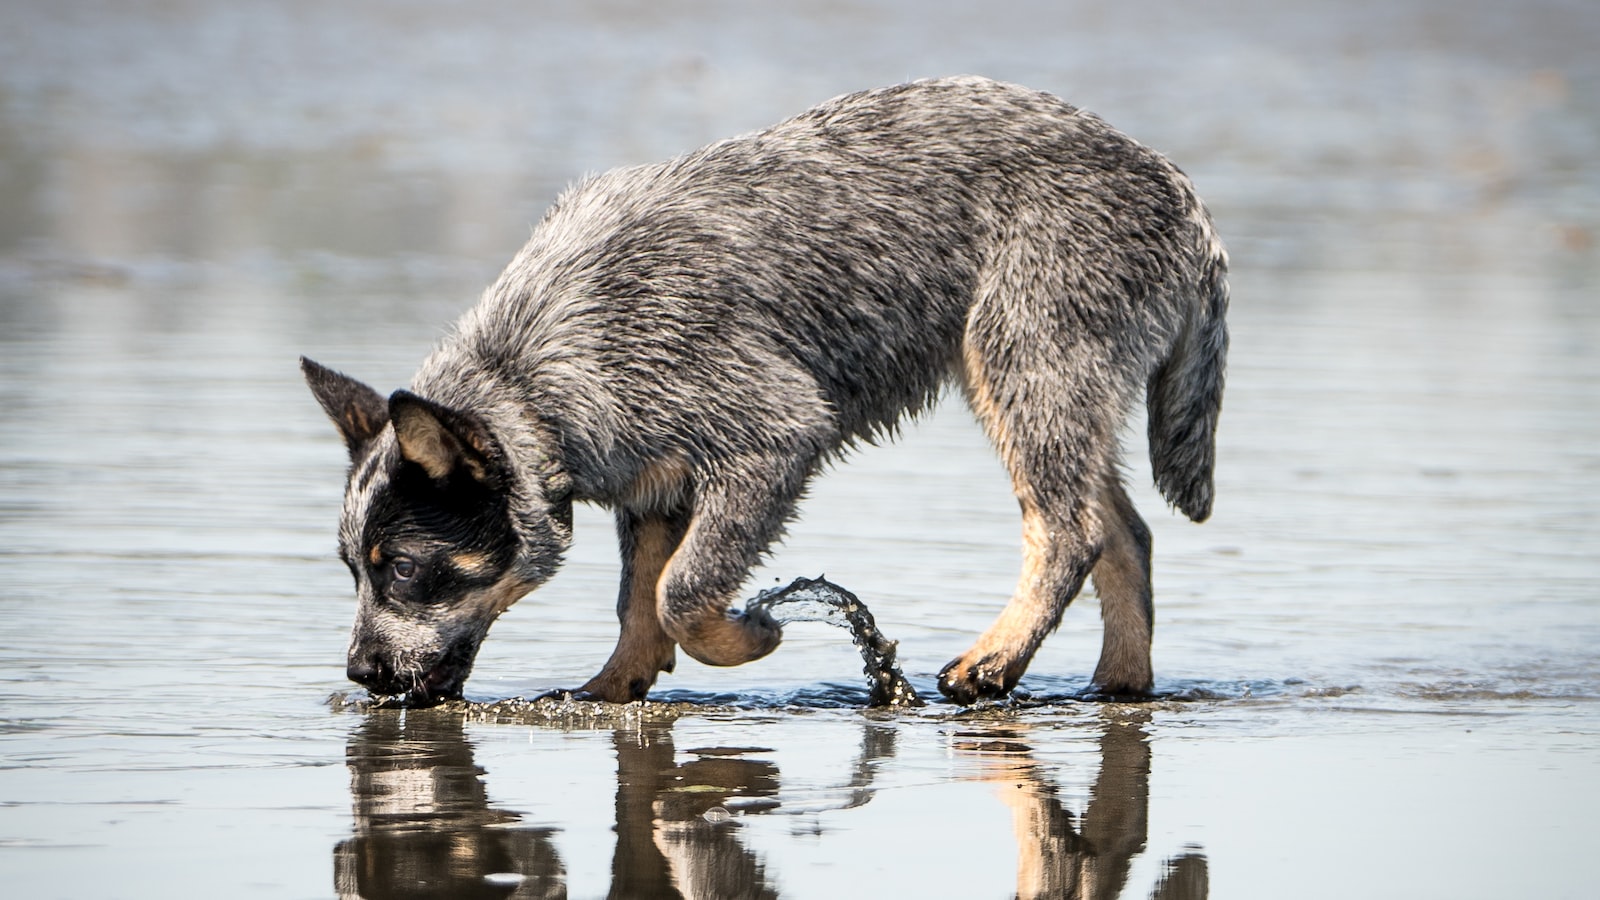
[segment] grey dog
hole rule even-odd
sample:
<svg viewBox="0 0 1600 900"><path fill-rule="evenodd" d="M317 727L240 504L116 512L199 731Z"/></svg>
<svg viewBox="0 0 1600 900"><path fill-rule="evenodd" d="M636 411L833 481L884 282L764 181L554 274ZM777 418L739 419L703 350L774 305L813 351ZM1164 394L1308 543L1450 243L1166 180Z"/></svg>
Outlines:
<svg viewBox="0 0 1600 900"><path fill-rule="evenodd" d="M308 384L345 439L351 460L338 544L359 591L347 674L373 691L425 702L459 695L481 641L500 612L554 574L571 542L571 503L582 500L614 509L622 554L618 645L580 695L620 702L644 697L679 648L708 665L733 666L770 654L782 637L774 621L730 609L749 573L790 522L810 478L857 443L882 438L956 384L1007 468L1021 509L1024 561L1017 591L991 627L939 674L939 690L963 704L1008 693L1091 574L1102 603L1105 637L1093 684L1108 694L1138 694L1152 689L1150 533L1122 487L1118 430L1143 390L1154 479L1167 500L1196 522L1209 516L1227 334L1227 256L1189 179L1163 157L1052 95L973 76L916 82L842 96L760 132L726 140L663 163L621 169L584 180L560 196L517 256L419 370L410 388L385 398L360 382L303 359Z"/></svg>

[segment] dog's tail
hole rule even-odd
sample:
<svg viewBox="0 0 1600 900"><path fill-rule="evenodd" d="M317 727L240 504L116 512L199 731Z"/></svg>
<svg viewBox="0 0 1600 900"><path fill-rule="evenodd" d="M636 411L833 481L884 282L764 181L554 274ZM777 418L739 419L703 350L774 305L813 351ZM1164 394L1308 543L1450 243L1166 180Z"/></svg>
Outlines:
<svg viewBox="0 0 1600 900"><path fill-rule="evenodd" d="M1214 491L1215 437L1224 386L1224 368L1229 339L1225 319L1228 304L1227 255L1203 208L1197 208L1200 227L1199 267L1187 318L1170 353L1151 377L1147 386L1148 444L1155 482L1166 499L1192 520L1199 523L1210 516Z"/></svg>

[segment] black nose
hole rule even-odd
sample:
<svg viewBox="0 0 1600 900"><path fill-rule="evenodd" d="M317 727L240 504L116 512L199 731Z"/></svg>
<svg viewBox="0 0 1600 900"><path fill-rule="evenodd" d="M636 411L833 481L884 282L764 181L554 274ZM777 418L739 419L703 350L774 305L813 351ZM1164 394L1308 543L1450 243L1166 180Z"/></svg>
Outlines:
<svg viewBox="0 0 1600 900"><path fill-rule="evenodd" d="M382 661L371 655L351 656L348 662L346 675L349 679L371 690L381 692L387 689L393 678L393 673Z"/></svg>

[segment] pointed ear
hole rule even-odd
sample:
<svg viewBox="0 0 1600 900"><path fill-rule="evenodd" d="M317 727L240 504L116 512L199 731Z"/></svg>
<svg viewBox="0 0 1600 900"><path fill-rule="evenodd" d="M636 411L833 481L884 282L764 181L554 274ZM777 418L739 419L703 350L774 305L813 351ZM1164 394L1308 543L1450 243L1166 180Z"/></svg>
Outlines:
<svg viewBox="0 0 1600 900"><path fill-rule="evenodd" d="M421 466L434 480L442 480L462 469L483 485L498 488L505 484L506 465L502 450L484 422L473 414L449 408L406 391L398 390L388 400L388 414L393 423L402 458Z"/></svg>
<svg viewBox="0 0 1600 900"><path fill-rule="evenodd" d="M312 392L326 413L333 421L347 445L352 461L359 460L372 440L382 431L388 421L387 405L381 395L362 383L302 356L301 367L305 378Z"/></svg>

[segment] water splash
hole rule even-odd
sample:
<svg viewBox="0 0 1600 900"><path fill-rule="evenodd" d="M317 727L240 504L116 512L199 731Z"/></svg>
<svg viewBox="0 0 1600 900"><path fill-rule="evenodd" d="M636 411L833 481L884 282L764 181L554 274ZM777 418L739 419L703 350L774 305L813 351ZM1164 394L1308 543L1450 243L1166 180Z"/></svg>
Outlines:
<svg viewBox="0 0 1600 900"><path fill-rule="evenodd" d="M877 629L874 618L866 606L851 592L822 578L810 579L801 577L786 587L766 590L746 604L746 614L768 617L781 624L799 621L823 622L848 629L864 661L864 671L869 683L869 707L920 707L926 705L906 679L896 663L897 642L888 639Z"/></svg>

